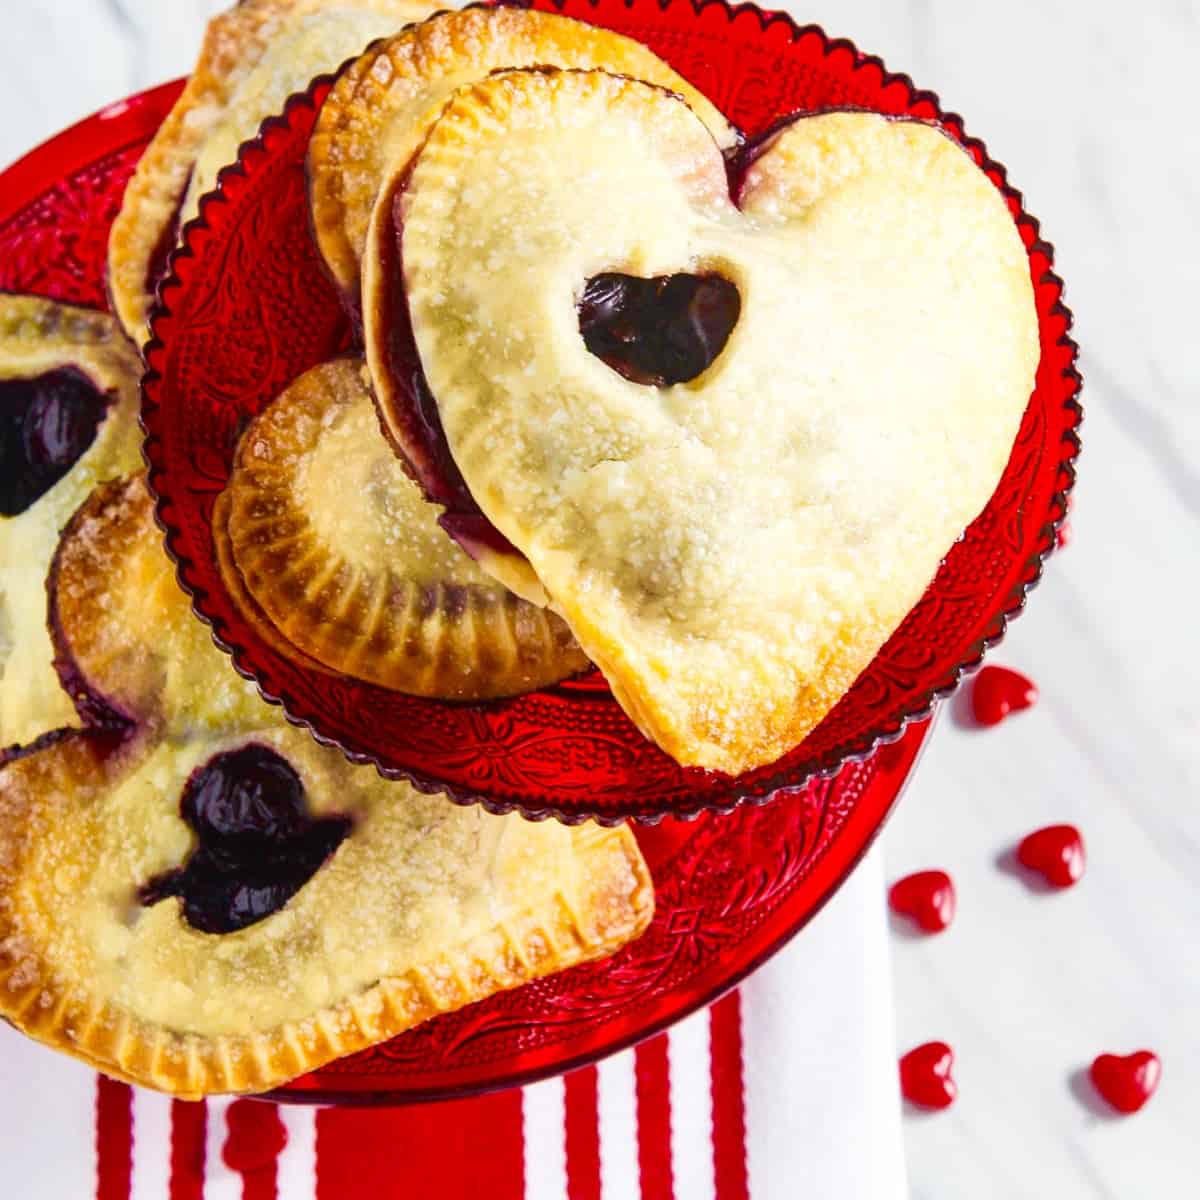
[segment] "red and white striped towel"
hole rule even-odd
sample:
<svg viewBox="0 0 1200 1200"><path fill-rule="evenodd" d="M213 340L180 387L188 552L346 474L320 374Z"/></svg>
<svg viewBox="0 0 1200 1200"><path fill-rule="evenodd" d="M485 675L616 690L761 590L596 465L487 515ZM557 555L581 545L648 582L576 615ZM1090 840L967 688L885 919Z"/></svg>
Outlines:
<svg viewBox="0 0 1200 1200"><path fill-rule="evenodd" d="M98 1078L93 1073L0 1027L0 1164L4 1194L44 1200L391 1200L435 1192L449 1200L774 1200L898 1200L905 1195L882 880L874 854L802 936L728 998L638 1048L566 1077L487 1097L433 1106L375 1111L268 1106L246 1101L185 1104Z"/></svg>

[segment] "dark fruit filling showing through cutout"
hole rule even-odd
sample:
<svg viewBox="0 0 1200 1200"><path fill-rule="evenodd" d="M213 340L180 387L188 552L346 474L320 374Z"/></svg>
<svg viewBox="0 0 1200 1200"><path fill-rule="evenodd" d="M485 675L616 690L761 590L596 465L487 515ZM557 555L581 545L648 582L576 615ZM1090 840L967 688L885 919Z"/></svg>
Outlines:
<svg viewBox="0 0 1200 1200"><path fill-rule="evenodd" d="M182 898L185 920L203 933L224 934L239 931L279 911L312 878L350 832L352 821L341 816L315 820L307 815L303 783L291 766L275 752L262 746L251 746L217 756L190 776L181 803L181 815L198 838L198 846L184 866L158 876L141 889L140 900L147 907L173 896Z"/></svg>
<svg viewBox="0 0 1200 1200"><path fill-rule="evenodd" d="M577 308L580 332L587 348L624 377L650 386L668 386L697 378L721 354L740 316L741 296L734 284L713 272L644 278L610 272L589 278ZM384 286L380 317L388 334L383 357L398 398L387 434L428 500L445 507L438 524L475 559L487 552L522 557L480 510L451 455L434 396L427 383L414 338L405 288L403 264L403 200L412 172L412 163L395 181L390 199L393 222L376 244ZM748 171L787 127L811 114L796 113L782 119L751 141L741 142L726 153L726 171L730 198L738 205Z"/></svg>
<svg viewBox="0 0 1200 1200"><path fill-rule="evenodd" d="M668 386L689 381L703 373L722 352L740 316L741 296L734 284L713 272L644 278L609 272L589 278L577 307L580 332L587 349L628 380L651 386ZM428 500L445 507L438 524L474 559L489 553L523 557L478 508L450 452L435 400L428 386L413 335L403 273L403 202L413 163L395 181L390 199L393 218L388 232L375 243L384 283L381 318L388 333L383 357L399 401L387 434ZM741 142L725 154L730 197L737 203L748 170L785 127L807 115L800 112L780 121L751 142Z"/></svg>
<svg viewBox="0 0 1200 1200"><path fill-rule="evenodd" d="M704 372L722 352L737 322L742 306L737 286L715 273L681 274L644 278L617 273L603 273L589 279L578 306L579 328L587 349L625 378L642 385L663 387L690 381Z"/></svg>
<svg viewBox="0 0 1200 1200"><path fill-rule="evenodd" d="M0 516L13 517L22 514L59 482L92 445L110 400L79 369L67 367L29 378L0 380Z"/></svg>

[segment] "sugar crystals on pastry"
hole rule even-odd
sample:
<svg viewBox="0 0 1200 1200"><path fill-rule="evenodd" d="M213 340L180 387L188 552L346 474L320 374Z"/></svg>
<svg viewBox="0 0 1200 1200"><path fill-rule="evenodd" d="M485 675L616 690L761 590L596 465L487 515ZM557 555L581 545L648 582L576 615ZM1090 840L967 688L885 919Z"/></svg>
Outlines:
<svg viewBox="0 0 1200 1200"><path fill-rule="evenodd" d="M644 930L654 909L650 878L631 832L496 816L394 783L317 744L251 695L190 613L162 548L143 481L135 478L101 487L71 523L56 557L55 623L79 686L106 702L123 723L62 733L0 767L0 1015L26 1033L111 1075L182 1096L266 1090L334 1059L392 1037L425 1019L619 948Z"/></svg>
<svg viewBox="0 0 1200 1200"><path fill-rule="evenodd" d="M531 66L600 67L667 87L686 97L723 146L733 144L736 134L712 104L645 46L631 38L563 16L506 6L476 6L459 11L442 13L375 46L346 68L324 103L309 147L308 170L314 233L328 269L352 309L358 308L360 272L372 210L392 168L404 166L416 151L446 99L457 86L502 69Z"/></svg>
<svg viewBox="0 0 1200 1200"><path fill-rule="evenodd" d="M242 0L237 6L211 20L200 56L185 89L138 164L109 237L108 280L114 309L131 338L141 347L148 338L147 320L154 293L181 226L197 214L200 199L215 185L220 170L236 161L241 142L256 136L264 119L278 114L291 94L306 89L315 76L333 71L372 42L428 15L433 6L422 0Z"/></svg>
<svg viewBox="0 0 1200 1200"><path fill-rule="evenodd" d="M168 731L177 738L264 724L267 709L252 683L242 678L212 640L211 630L197 619L177 582L154 516L153 500L141 474L111 481L94 490L67 525L54 556L45 589L50 601L49 620L60 674L79 713L88 723Z"/></svg>
<svg viewBox="0 0 1200 1200"><path fill-rule="evenodd" d="M297 380L249 425L242 436L230 481L214 515L214 535L226 582L259 633L281 635L289 649L327 669L405 692L448 699L487 699L536 689L588 668L588 662L560 618L515 597L477 566L437 524L438 508L426 502L381 433L359 359L343 358L315 368Z"/></svg>
<svg viewBox="0 0 1200 1200"><path fill-rule="evenodd" d="M104 314L31 296L0 294L0 748L28 741L74 718L73 706L59 684L47 622L46 578L62 527L98 481L125 473L140 462L137 408L140 362L114 320Z"/></svg>
<svg viewBox="0 0 1200 1200"><path fill-rule="evenodd" d="M510 582L521 558L639 727L678 761L734 774L771 762L800 742L841 697L918 600L957 537L986 504L1005 466L1034 382L1039 344L1027 256L1005 201L967 154L935 126L859 112L816 113L784 124L731 173L710 131L676 94L604 72L505 72L454 93L412 166L383 191L373 219L384 233L367 258L366 341L383 416L394 438L418 467L435 472L439 436L473 504L518 554L482 563Z"/></svg>

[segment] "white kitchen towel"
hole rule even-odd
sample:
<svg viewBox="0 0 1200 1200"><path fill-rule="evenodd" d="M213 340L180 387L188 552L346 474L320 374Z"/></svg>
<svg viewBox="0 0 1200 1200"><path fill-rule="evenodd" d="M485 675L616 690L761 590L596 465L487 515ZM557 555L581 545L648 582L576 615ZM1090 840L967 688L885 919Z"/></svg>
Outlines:
<svg viewBox="0 0 1200 1200"><path fill-rule="evenodd" d="M247 1100L186 1104L108 1081L0 1026L0 1157L6 1189L28 1200L394 1200L419 1194L495 1200L902 1200L905 1189L883 884L876 852L794 942L729 997L647 1043L570 1076L483 1098L417 1108L365 1111L264 1105Z"/></svg>

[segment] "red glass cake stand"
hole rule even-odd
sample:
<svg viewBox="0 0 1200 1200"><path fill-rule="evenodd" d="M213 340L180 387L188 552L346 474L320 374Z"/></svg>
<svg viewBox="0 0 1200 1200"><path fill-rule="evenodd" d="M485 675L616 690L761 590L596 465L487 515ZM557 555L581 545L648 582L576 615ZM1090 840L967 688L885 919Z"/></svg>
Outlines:
<svg viewBox="0 0 1200 1200"><path fill-rule="evenodd" d="M295 720L355 759L461 801L541 817L651 820L732 808L827 775L898 735L911 718L927 715L1000 636L1037 578L1064 510L1077 450L1076 351L1049 249L1001 169L934 98L843 42L748 6L734 10L714 1L696 10L690 0L548 0L546 5L638 37L709 95L749 136L790 112L846 105L937 120L966 147L1005 195L1027 247L1039 314L1042 354L1036 387L1007 470L988 508L951 552L923 600L841 703L802 745L777 763L735 779L680 766L643 738L619 708L598 674L499 704L457 705L407 696L345 678L334 679L276 653L241 616L221 582L211 532L212 505L227 479L239 430L296 376L351 344L351 331L311 241L304 183L303 158L329 80L319 81L249 143L190 225L153 319L143 413L153 488L182 583L237 665Z"/></svg>
<svg viewBox="0 0 1200 1200"><path fill-rule="evenodd" d="M923 714L998 637L1039 575L1073 477L1078 380L1060 286L1032 219L1021 217L1042 319L1043 356L1036 395L998 498L950 558L963 558L936 586L857 689L855 702L880 714L880 724L855 747L837 776L804 778L837 766L834 752L789 776L797 781L771 804L636 830L656 881L657 913L647 935L606 963L585 965L447 1016L291 1084L278 1098L311 1102L401 1103L454 1097L536 1079L593 1061L665 1028L725 992L774 953L821 908L867 849L902 790L929 732ZM103 308L106 237L129 173L180 89L172 83L117 104L62 134L0 175L0 286ZM566 9L637 33L702 86L749 132L798 98L936 115L936 102L848 47L779 18L709 6L679 29L680 11L618 0L612 10L576 4ZM574 742L553 728L540 736L523 709L520 724L500 705L497 710L453 709L478 736L459 748L463 795L497 780L500 754L478 744L510 729L520 736L518 767L548 795L558 779L570 808L572 779L585 793L590 770L598 791L613 795L622 777L635 785L644 747L610 732L611 714L578 721ZM206 402L213 411L270 399L245 381L283 368L253 337L254 318L235 304L219 339L229 348L248 335L235 389L210 393ZM774 792L779 777L752 784L681 773L667 798L688 813ZM160 408L153 416L160 443L194 451L202 514L228 468L228 453L167 424ZM606 711L612 706L600 684L586 680L543 696L550 710ZM262 228L258 268L280 269L287 261ZM315 289L327 288L308 250L290 269ZM272 142L292 127L275 125L249 156L268 157ZM192 254L202 253L215 231L201 226L192 232ZM229 259L227 281L235 296L245 281ZM204 308L188 306L189 321L202 325ZM221 310L227 301L219 288L207 301ZM205 207L207 222L231 199ZM945 653L941 636L962 652ZM290 348L280 337L272 353Z"/></svg>
<svg viewBox="0 0 1200 1200"><path fill-rule="evenodd" d="M606 963L586 965L431 1022L389 1043L332 1065L281 1090L276 1098L295 1101L389 1104L456 1097L550 1075L591 1062L660 1030L722 994L779 948L818 911L863 854L901 791L927 735L928 723L919 721L865 762L850 764L833 780L821 780L764 808L743 807L726 817L707 815L690 822L671 820L636 830L657 884L657 916L645 936ZM172 83L111 107L52 140L0 175L0 287L98 307L105 305L103 274L108 230L132 168L180 89Z"/></svg>

